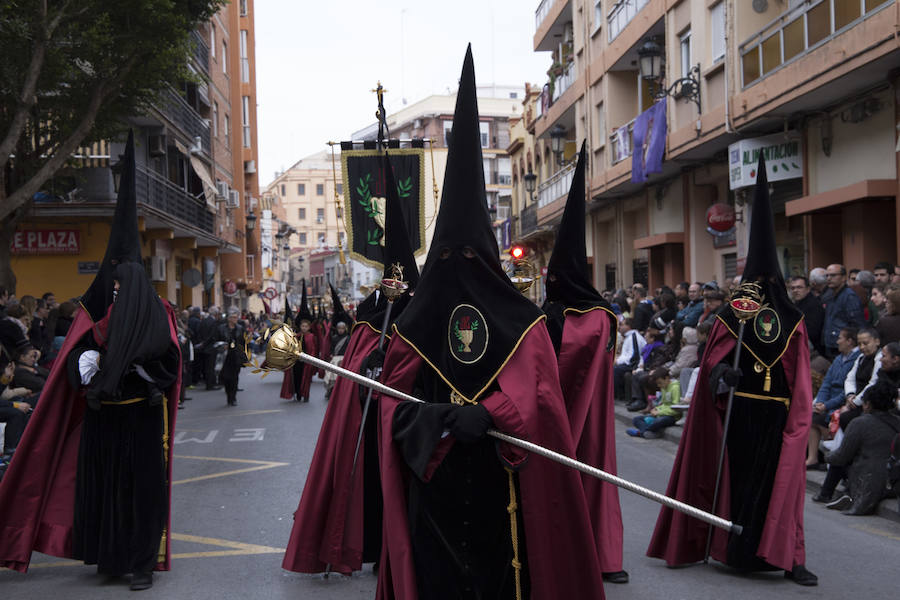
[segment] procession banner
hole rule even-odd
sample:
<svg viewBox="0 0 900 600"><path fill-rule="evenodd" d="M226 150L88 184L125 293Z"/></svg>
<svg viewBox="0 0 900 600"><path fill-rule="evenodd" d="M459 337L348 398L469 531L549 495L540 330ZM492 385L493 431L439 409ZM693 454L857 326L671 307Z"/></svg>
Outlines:
<svg viewBox="0 0 900 600"><path fill-rule="evenodd" d="M372 149L342 150L341 155L342 176L344 195L344 221L348 234L350 257L374 267L383 267L384 246L385 190L385 174L383 168L383 152ZM425 251L424 148L401 148L388 151L404 219L414 254L418 255Z"/></svg>

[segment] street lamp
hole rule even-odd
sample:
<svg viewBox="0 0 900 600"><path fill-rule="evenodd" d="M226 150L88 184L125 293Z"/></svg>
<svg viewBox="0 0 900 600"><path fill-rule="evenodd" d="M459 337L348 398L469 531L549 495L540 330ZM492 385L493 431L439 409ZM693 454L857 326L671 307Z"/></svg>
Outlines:
<svg viewBox="0 0 900 600"><path fill-rule="evenodd" d="M699 63L688 71L688 76L677 79L669 88L665 88L664 80L663 49L654 39L648 39L638 50L640 72L641 78L648 82L652 96L659 99L668 96L676 98L683 98L696 103L699 113L701 110L700 85L699 81L700 69Z"/></svg>
<svg viewBox="0 0 900 600"><path fill-rule="evenodd" d="M533 194L536 188L537 175L530 171L523 176L525 186L525 190L528 192L530 199L530 203L533 203Z"/></svg>
<svg viewBox="0 0 900 600"><path fill-rule="evenodd" d="M563 162L562 157L564 151L565 145L566 129L560 124L556 124L550 132L551 142L551 151L557 158L557 162L561 163Z"/></svg>
<svg viewBox="0 0 900 600"><path fill-rule="evenodd" d="M254 229L256 224L257 218L252 209L245 215L246 223L246 229L250 230Z"/></svg>

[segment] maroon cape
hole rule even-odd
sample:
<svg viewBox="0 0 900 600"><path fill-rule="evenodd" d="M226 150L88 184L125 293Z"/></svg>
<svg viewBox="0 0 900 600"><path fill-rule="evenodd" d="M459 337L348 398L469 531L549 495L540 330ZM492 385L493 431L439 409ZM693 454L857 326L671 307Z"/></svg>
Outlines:
<svg viewBox="0 0 900 600"><path fill-rule="evenodd" d="M36 409L17 448L16 456L0 484L0 566L23 572L27 571L33 551L63 558L71 558L77 464L85 402L83 395L71 387L67 374L67 358L73 347L93 325L90 315L82 309L77 314L51 371ZM169 504L171 508L172 446L168 441L172 439L181 382L181 371L179 367L177 380L167 392L168 439L164 441L168 451L167 472ZM157 565L156 570L169 570L170 564L171 513L169 509L168 514L165 560ZM171 340L178 346L174 311L164 302L169 319Z"/></svg>
<svg viewBox="0 0 900 600"><path fill-rule="evenodd" d="M334 385L298 508L294 515L294 523L282 566L287 570L308 573L324 572L330 563L331 570L348 575L362 567L363 540L363 495L364 449L361 444L356 469L351 480L353 458L362 416L358 384L339 376ZM360 324L353 329L341 366L358 373L363 361L378 346L379 334L366 324Z"/></svg>
<svg viewBox="0 0 900 600"><path fill-rule="evenodd" d="M593 539L589 512L578 472L536 455L530 455L517 447L500 444L505 460L519 466L520 506L526 531L528 568L532 599L537 600L555 600L561 598L604 598L602 574ZM500 390L486 397L480 402L490 413L497 429L545 446L569 456L574 456L574 449L560 389L554 351L544 323L539 321L525 336L497 377ZM384 536L379 575L377 599L417 600L416 576L407 517L406 494L409 471L391 434L394 411L399 402L395 397L383 396L380 402L380 460L384 505ZM410 393L424 358L396 334L390 344L385 362L386 385ZM431 474L456 441L449 434L438 444L428 468Z"/></svg>
<svg viewBox="0 0 900 600"><path fill-rule="evenodd" d="M317 341L319 352L318 357L323 360L330 362L331 358L332 358L331 353L330 335L331 323L330 321L326 323L320 323L317 333ZM319 369L317 373L319 379L324 379L325 375L325 369Z"/></svg>
<svg viewBox="0 0 900 600"><path fill-rule="evenodd" d="M280 395L281 399L292 399L295 394L297 382L294 381L293 372L293 368L285 369ZM300 392L299 396L309 399L309 391L311 382L316 369L309 364L303 364L303 376L300 385ZM318 358L318 346L315 334L310 332L303 335L301 341L302 347L302 351L313 356Z"/></svg>
<svg viewBox="0 0 900 600"><path fill-rule="evenodd" d="M613 355L605 350L612 331L608 310L598 307L587 311L567 309L558 361L560 382L578 459L615 475L617 470L614 424L613 389ZM582 475L585 493L591 514L595 540L602 569L605 573L623 570L623 525L617 487L587 475Z"/></svg>
<svg viewBox="0 0 900 600"><path fill-rule="evenodd" d="M805 324L801 321L793 334L781 359L792 397L783 434L783 442L765 522L757 556L776 567L787 570L806 563L803 527L803 510L806 481L805 461L811 416L810 406L812 399L808 339ZM667 490L667 495L702 509L710 511L714 492L717 462L722 436L727 394L714 395L709 386L710 369L725 360L736 344L736 339L718 318L708 339L693 397ZM665 559L669 565L692 563L704 559L708 525L663 506L647 552L648 556ZM730 492L729 463L726 456L716 514L730 519ZM711 557L724 563L728 533L714 527Z"/></svg>

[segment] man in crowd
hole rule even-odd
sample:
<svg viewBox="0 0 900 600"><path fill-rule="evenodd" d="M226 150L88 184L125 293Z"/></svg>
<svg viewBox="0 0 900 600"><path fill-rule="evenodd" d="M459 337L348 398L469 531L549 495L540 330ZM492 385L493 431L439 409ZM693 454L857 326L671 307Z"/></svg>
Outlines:
<svg viewBox="0 0 900 600"><path fill-rule="evenodd" d="M647 329L653 316L654 312L652 301L647 299L647 293L643 285L637 283L632 286L633 300L632 307L633 328L642 333Z"/></svg>
<svg viewBox="0 0 900 600"><path fill-rule="evenodd" d="M206 390L217 390L223 387L218 384L215 368L217 352L216 343L219 339L219 316L221 312L218 306L210 306L206 319L202 320L198 328L197 341L195 345L195 353L199 353L199 360L195 354L195 359L200 361Z"/></svg>
<svg viewBox="0 0 900 600"><path fill-rule="evenodd" d="M811 288L807 279L802 276L795 276L790 279L788 286L793 302L803 313L810 341L820 355L825 355L825 349L822 343L822 330L824 322L825 311L820 300L811 293Z"/></svg>
<svg viewBox="0 0 900 600"><path fill-rule="evenodd" d="M845 327L861 328L866 325L861 304L857 295L846 285L847 277L846 267L840 264L831 264L826 268L827 288L821 299L825 306L825 315L822 334L822 344L825 349L826 358L832 359L838 355L837 338L841 329Z"/></svg>
<svg viewBox="0 0 900 600"><path fill-rule="evenodd" d="M47 329L47 320L49 316L50 308L46 300L42 299L36 299L36 307L33 316L29 334L30 344L40 352L41 357L48 356L51 346L51 334Z"/></svg>
<svg viewBox="0 0 900 600"><path fill-rule="evenodd" d="M891 277L894 271L894 264L885 261L881 261L876 263L872 270L876 284L891 284Z"/></svg>
<svg viewBox="0 0 900 600"><path fill-rule="evenodd" d="M832 413L842 407L845 402L845 394L844 387L847 376L859 356L859 350L857 344L857 331L852 328L843 328L840 333L837 342L839 353L830 366L822 382L813 404L812 422L810 430L806 464L809 468L818 464L818 445L823 435L828 429ZM826 502L830 500L831 494L826 498L821 495L814 497L814 501Z"/></svg>
<svg viewBox="0 0 900 600"><path fill-rule="evenodd" d="M725 298L725 293L721 290L715 287L707 287L703 294L704 301L703 305L704 309L698 320L698 324L705 323L713 324L718 313L724 304ZM710 282L705 286L714 286L714 282Z"/></svg>
<svg viewBox="0 0 900 600"><path fill-rule="evenodd" d="M630 401L630 387L626 390L626 374L630 373L637 368L641 361L641 352L647 343L645 337L632 327L633 319L629 317L619 322L618 330L623 339L622 345L614 365L614 388L615 400Z"/></svg>
<svg viewBox="0 0 900 600"><path fill-rule="evenodd" d="M810 271L808 279L811 289L812 294L817 297L821 298L821 297L827 288L827 284L828 280L826 274L826 270L821 267L816 267Z"/></svg>
<svg viewBox="0 0 900 600"><path fill-rule="evenodd" d="M688 286L687 293L688 302L684 308L679 311L676 316L676 321L681 321L685 326L692 327L696 327L704 310L702 293L700 283L694 282Z"/></svg>

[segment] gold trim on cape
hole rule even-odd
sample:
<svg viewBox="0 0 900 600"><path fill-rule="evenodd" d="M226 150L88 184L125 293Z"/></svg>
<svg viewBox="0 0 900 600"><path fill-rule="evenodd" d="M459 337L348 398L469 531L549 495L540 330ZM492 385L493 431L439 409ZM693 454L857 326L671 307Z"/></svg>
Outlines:
<svg viewBox="0 0 900 600"><path fill-rule="evenodd" d="M791 400L789 398L773 396L760 395L747 392L735 391L735 396L739 396L752 399L756 399L774 401L780 402L784 403L787 408L789 408Z"/></svg>

